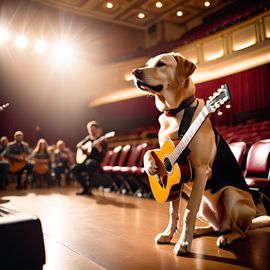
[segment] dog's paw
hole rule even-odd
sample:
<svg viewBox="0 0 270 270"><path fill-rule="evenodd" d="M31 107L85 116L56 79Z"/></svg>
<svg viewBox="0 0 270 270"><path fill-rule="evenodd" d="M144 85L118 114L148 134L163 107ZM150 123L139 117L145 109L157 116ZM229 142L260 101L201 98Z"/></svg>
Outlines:
<svg viewBox="0 0 270 270"><path fill-rule="evenodd" d="M218 237L217 242L217 246L220 247L225 247L231 245L232 241L233 240L229 237L231 236L225 235L221 235L223 236Z"/></svg>
<svg viewBox="0 0 270 270"><path fill-rule="evenodd" d="M169 244L172 238L172 237L173 236L162 233L159 233L155 238L154 241L155 239L155 243L160 244Z"/></svg>
<svg viewBox="0 0 270 270"><path fill-rule="evenodd" d="M177 242L177 243L174 248L174 254L178 256L185 256L189 251L189 246L187 241L185 242Z"/></svg>
<svg viewBox="0 0 270 270"><path fill-rule="evenodd" d="M146 152L144 156L144 168L145 172L149 175L155 175L153 174L157 173L158 166L157 166L156 162L151 153L152 151L150 150Z"/></svg>

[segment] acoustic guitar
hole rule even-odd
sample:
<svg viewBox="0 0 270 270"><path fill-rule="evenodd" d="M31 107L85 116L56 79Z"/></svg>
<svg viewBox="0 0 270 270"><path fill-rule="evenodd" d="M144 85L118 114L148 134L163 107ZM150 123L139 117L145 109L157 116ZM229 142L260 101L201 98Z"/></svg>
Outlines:
<svg viewBox="0 0 270 270"><path fill-rule="evenodd" d="M97 144L108 138L114 137L116 132L112 131L107 133L103 136L102 136L96 140L92 142L90 141L86 143L79 148L77 149L76 154L76 160L77 164L82 164L88 157L91 153L92 152L92 148Z"/></svg>
<svg viewBox="0 0 270 270"><path fill-rule="evenodd" d="M49 169L49 168L48 164L44 163L38 163L36 164L35 164L33 169L35 173L39 175L43 175L47 173Z"/></svg>
<svg viewBox="0 0 270 270"><path fill-rule="evenodd" d="M20 153L20 156L22 159L23 160L8 159L9 161L9 172L11 173L15 173L21 170L25 167L27 162L26 159L27 155L26 153L22 153L21 155Z"/></svg>
<svg viewBox="0 0 270 270"><path fill-rule="evenodd" d="M162 203L173 200L179 197L182 185L187 180L191 178L191 167L189 161L185 158L180 159L180 161L176 162L190 142L209 114L213 113L230 100L230 92L227 84L223 84L208 100L203 108L191 125L179 143L175 146L171 140L166 141L160 149L152 151L152 155L157 163L158 169L157 173L153 175L149 175L148 177L150 184L151 190L156 201ZM230 104L225 107L229 108Z"/></svg>

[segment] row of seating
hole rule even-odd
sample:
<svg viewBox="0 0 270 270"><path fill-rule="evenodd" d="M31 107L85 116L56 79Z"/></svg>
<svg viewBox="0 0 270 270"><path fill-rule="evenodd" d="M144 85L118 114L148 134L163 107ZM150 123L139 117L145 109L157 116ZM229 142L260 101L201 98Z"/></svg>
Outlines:
<svg viewBox="0 0 270 270"><path fill-rule="evenodd" d="M269 120L267 121L257 122L253 122L242 124L241 124L234 126L223 126L217 127L217 129L227 142L228 143L239 142L244 141L247 145L249 147L254 143L257 141L264 139L270 138L270 122Z"/></svg>
<svg viewBox="0 0 270 270"><path fill-rule="evenodd" d="M117 146L107 152L101 164L101 168L97 175L103 180L98 183L103 183L104 187L110 188L110 190L125 194L130 194L138 196L151 197L151 192L148 180L143 168L143 158L146 151L158 147L157 145L142 143L137 145L132 145L128 144L121 146ZM269 194L270 190L270 174L269 170L270 166L270 139L265 139L255 143L248 149L246 142L238 142L230 143L229 145L239 164L243 169L243 173L250 189L266 199L268 204L270 203L270 198Z"/></svg>
<svg viewBox="0 0 270 270"><path fill-rule="evenodd" d="M243 168L243 162L245 161L244 171L243 171L247 185L249 186L250 190L256 193L263 200L269 215L270 213L270 139L266 139L255 142L247 152L247 146L245 142L238 142L230 143L229 145L240 166Z"/></svg>
<svg viewBox="0 0 270 270"><path fill-rule="evenodd" d="M117 146L112 149L107 151L101 164L101 169L98 173L99 177L103 179L104 186L110 188L110 190L118 192L124 194L132 194L140 197L144 196L149 198L151 196L148 181L145 173L143 167L143 159L144 155L147 150L152 149L157 146L146 143L140 143L142 144L134 145L129 144L122 146Z"/></svg>

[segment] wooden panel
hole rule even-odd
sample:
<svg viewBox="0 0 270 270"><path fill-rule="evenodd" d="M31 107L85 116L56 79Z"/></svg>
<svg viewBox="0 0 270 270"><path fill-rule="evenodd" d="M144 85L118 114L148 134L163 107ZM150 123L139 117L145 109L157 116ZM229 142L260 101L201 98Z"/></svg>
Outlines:
<svg viewBox="0 0 270 270"><path fill-rule="evenodd" d="M220 37L204 43L203 46L203 51L204 55L203 56L205 61L209 61L222 57L224 54L223 42L222 37Z"/></svg>
<svg viewBox="0 0 270 270"><path fill-rule="evenodd" d="M256 43L256 39L255 24L253 24L242 28L233 32L232 33L232 45L233 51L237 51L251 46L255 44Z"/></svg>
<svg viewBox="0 0 270 270"><path fill-rule="evenodd" d="M175 51L180 53L185 57L191 61L195 63L199 62L198 61L198 59L196 47L192 47L185 49L181 50L180 48L176 49Z"/></svg>
<svg viewBox="0 0 270 270"><path fill-rule="evenodd" d="M270 15L269 15L264 18L265 33L266 37L269 38L270 38Z"/></svg>

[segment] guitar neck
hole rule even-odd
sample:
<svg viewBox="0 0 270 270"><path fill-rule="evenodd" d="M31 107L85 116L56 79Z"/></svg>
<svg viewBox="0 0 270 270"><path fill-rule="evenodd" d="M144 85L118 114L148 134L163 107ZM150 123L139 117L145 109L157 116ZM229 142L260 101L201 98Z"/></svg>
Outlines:
<svg viewBox="0 0 270 270"><path fill-rule="evenodd" d="M106 135L102 136L97 139L93 141L92 146L94 146L99 143L102 142L106 137L104 136Z"/></svg>
<svg viewBox="0 0 270 270"><path fill-rule="evenodd" d="M169 158L172 164L174 164L184 150L188 145L198 130L205 120L209 113L206 108L205 105L202 110L193 122L181 140L177 145L174 150L170 155Z"/></svg>

